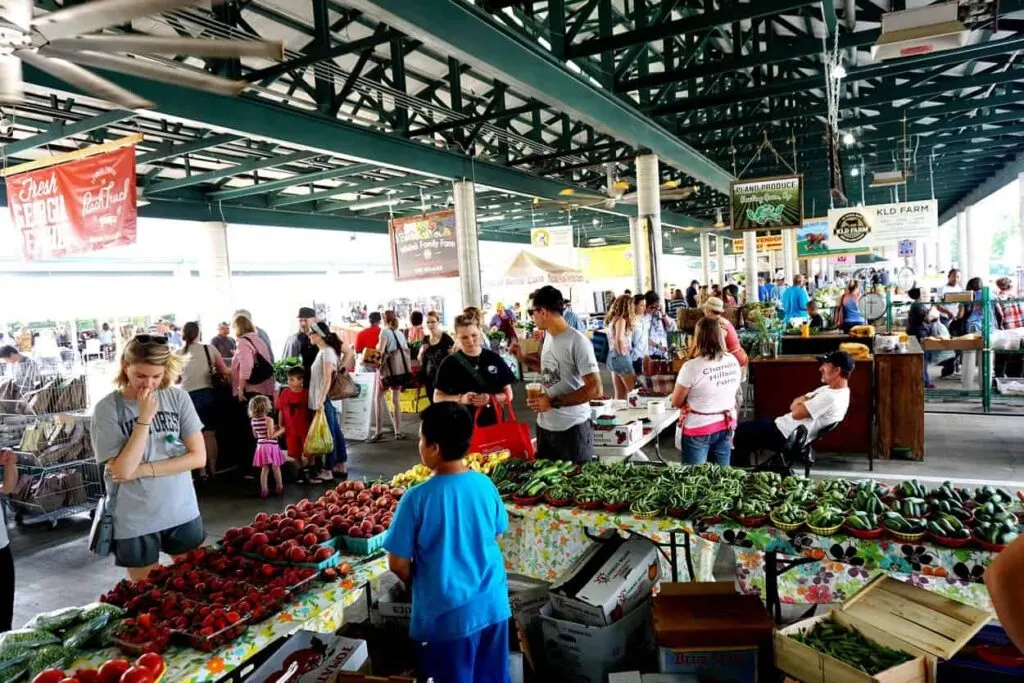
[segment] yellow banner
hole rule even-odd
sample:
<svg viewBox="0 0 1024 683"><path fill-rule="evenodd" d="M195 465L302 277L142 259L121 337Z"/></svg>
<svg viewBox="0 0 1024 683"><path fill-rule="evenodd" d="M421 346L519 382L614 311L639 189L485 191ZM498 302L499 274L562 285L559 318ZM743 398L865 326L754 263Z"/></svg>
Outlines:
<svg viewBox="0 0 1024 683"><path fill-rule="evenodd" d="M631 245L612 245L580 249L579 259L580 267L587 281L600 280L633 276L634 262L633 254Z"/></svg>
<svg viewBox="0 0 1024 683"><path fill-rule="evenodd" d="M769 251L782 251L783 247L783 239L782 235L766 235L762 236L758 236L756 240L756 248L759 253ZM740 254L744 253L744 244L742 239L732 239L732 245L734 254Z"/></svg>

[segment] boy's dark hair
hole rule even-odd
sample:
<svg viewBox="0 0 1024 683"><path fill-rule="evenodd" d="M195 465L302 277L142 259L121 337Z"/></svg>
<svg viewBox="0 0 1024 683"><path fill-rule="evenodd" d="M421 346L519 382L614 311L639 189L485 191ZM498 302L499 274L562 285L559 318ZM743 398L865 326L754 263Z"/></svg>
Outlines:
<svg viewBox="0 0 1024 683"><path fill-rule="evenodd" d="M637 294L632 296L633 304L636 305L642 303L646 303L646 296L643 294Z"/></svg>
<svg viewBox="0 0 1024 683"><path fill-rule="evenodd" d="M410 323L414 326L418 326L423 324L424 317L422 312L417 310L418 311L413 311L410 315Z"/></svg>
<svg viewBox="0 0 1024 683"><path fill-rule="evenodd" d="M914 288L909 289L907 293L910 298L916 300L920 298L921 294L921 290L917 287L912 287Z"/></svg>
<svg viewBox="0 0 1024 683"><path fill-rule="evenodd" d="M0 348L0 359L5 359L9 358L18 354L17 350L14 346L10 345L6 345Z"/></svg>
<svg viewBox="0 0 1024 683"><path fill-rule="evenodd" d="M651 290L644 294L644 298L647 306L653 306L657 305L660 301L660 297L655 291Z"/></svg>
<svg viewBox="0 0 1024 683"><path fill-rule="evenodd" d="M305 373L303 366L294 366L290 367L286 370L286 376L290 378L292 377L296 377L304 379Z"/></svg>
<svg viewBox="0 0 1024 683"><path fill-rule="evenodd" d="M473 431L474 421L468 410L462 406L451 402L438 402L425 409L421 414L421 433L427 443L439 446L442 458L446 461L455 461L464 457L469 449Z"/></svg>
<svg viewBox="0 0 1024 683"><path fill-rule="evenodd" d="M371 325L375 325L380 324L382 320L382 316L380 312L376 311L370 313L368 318Z"/></svg>
<svg viewBox="0 0 1024 683"><path fill-rule="evenodd" d="M565 306L565 300L559 289L549 285L541 288L533 292L531 296L532 302L532 307L536 309L540 308L559 315L563 313Z"/></svg>

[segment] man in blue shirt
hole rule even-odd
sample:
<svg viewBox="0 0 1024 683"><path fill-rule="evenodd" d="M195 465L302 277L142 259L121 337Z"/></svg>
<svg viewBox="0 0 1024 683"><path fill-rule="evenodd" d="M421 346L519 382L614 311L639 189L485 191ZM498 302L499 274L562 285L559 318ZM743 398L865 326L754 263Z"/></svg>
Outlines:
<svg viewBox="0 0 1024 683"><path fill-rule="evenodd" d="M788 287L782 294L781 303L783 310L784 320L784 324L788 324L792 318L807 318L807 305L809 300L809 296L803 284L803 274L796 274L794 278L792 287Z"/></svg>
<svg viewBox="0 0 1024 683"><path fill-rule="evenodd" d="M385 541L389 567L413 592L410 636L416 643L424 675L437 683L508 683L508 621L511 616L503 558L497 539L508 527L508 516L495 486L486 475L469 470L462 459L470 448L474 419L461 405L439 401L422 412L418 454L425 465L434 471L434 476L403 494Z"/></svg>

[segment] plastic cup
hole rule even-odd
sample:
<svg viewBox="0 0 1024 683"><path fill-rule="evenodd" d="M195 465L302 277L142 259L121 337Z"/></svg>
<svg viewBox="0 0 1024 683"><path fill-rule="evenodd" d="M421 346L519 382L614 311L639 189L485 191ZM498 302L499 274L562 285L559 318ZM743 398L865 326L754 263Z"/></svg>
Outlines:
<svg viewBox="0 0 1024 683"><path fill-rule="evenodd" d="M538 398L545 393L545 389L542 383L527 383L526 386L527 397L530 399Z"/></svg>

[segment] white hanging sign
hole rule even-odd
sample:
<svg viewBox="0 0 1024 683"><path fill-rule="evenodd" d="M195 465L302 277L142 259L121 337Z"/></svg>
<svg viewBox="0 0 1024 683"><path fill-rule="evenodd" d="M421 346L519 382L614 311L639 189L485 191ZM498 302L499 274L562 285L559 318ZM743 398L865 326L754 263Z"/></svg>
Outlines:
<svg viewBox="0 0 1024 683"><path fill-rule="evenodd" d="M898 244L900 240L935 239L938 228L938 208L936 199L911 202L829 210L828 216L827 249L869 249Z"/></svg>

